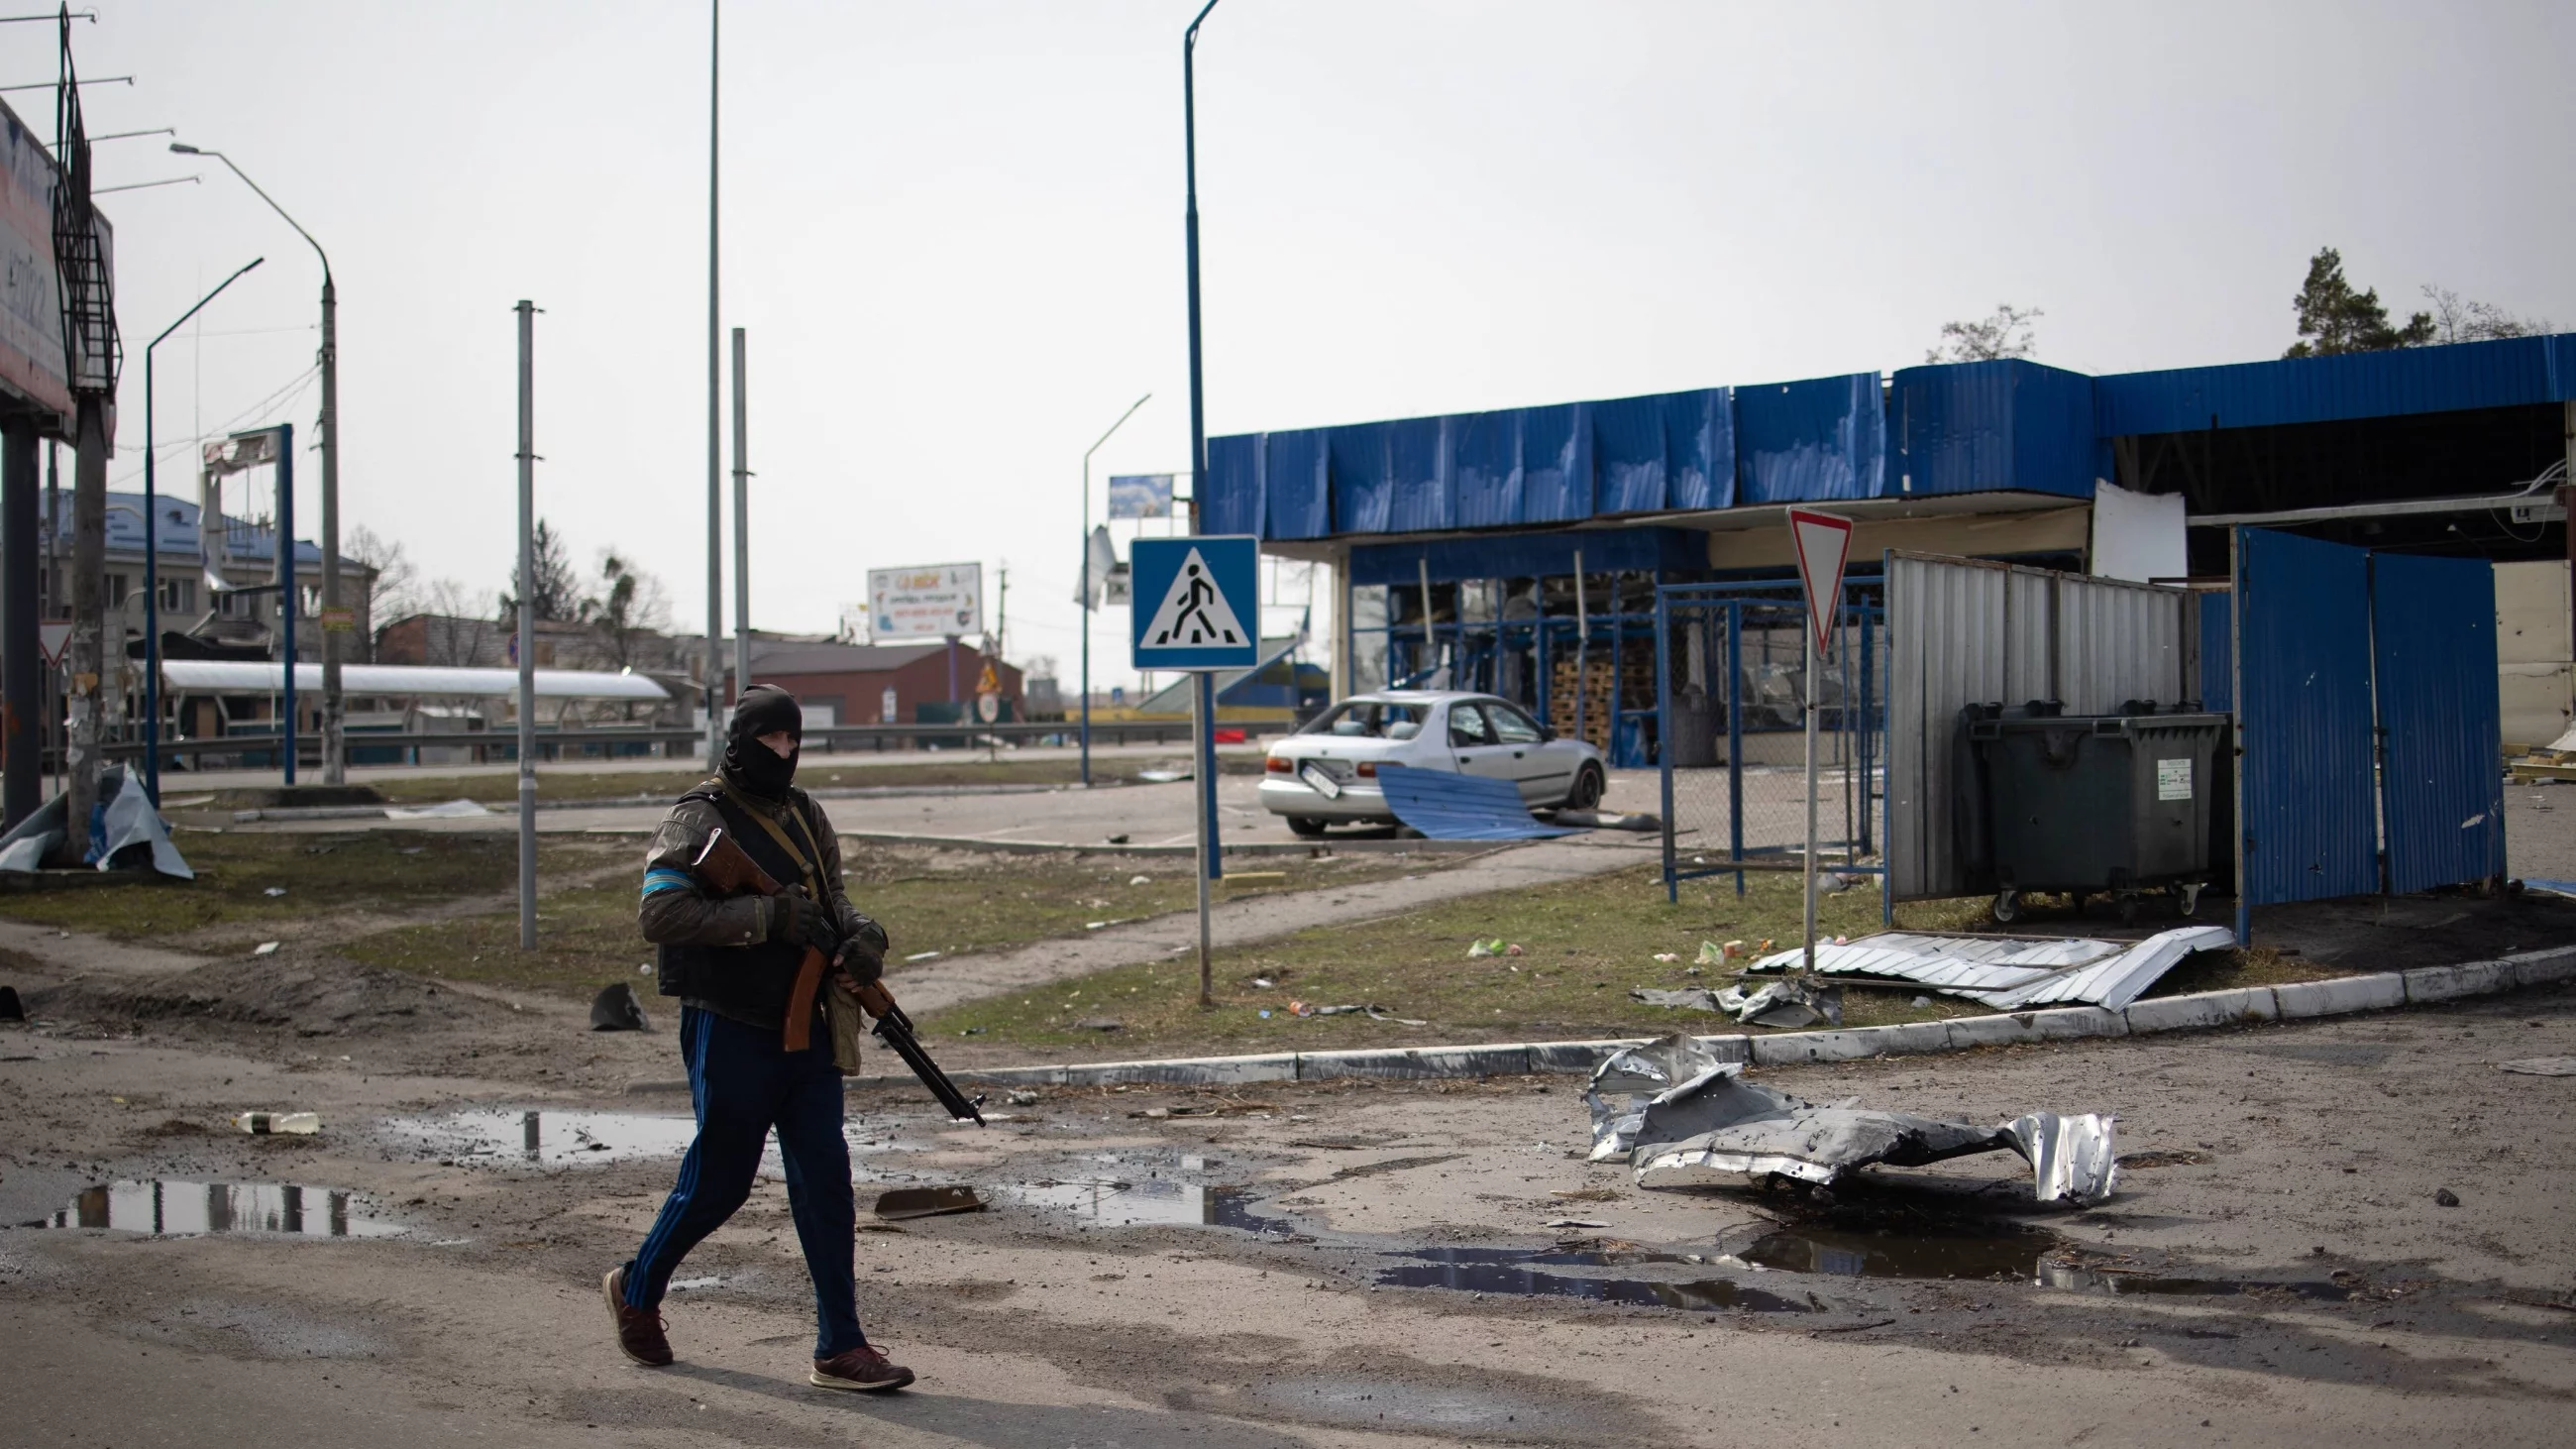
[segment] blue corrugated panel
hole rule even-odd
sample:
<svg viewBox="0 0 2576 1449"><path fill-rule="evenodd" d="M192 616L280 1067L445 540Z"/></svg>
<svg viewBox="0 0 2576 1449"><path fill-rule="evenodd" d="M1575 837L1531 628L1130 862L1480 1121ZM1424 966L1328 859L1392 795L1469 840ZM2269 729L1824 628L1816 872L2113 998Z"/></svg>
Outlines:
<svg viewBox="0 0 2576 1449"><path fill-rule="evenodd" d="M1893 374L1888 404L1892 457L1891 495L1947 494L2010 490L2044 492L2090 498L2096 476L2092 378L2016 359L1905 368Z"/></svg>
<svg viewBox="0 0 2576 1449"><path fill-rule="evenodd" d="M2373 629L2377 669L2376 694L2384 753L2382 782L2390 891L2401 893L2488 879L2506 869L2493 567L2483 559L2428 558L2379 553L2372 556Z"/></svg>
<svg viewBox="0 0 2576 1449"><path fill-rule="evenodd" d="M1386 428L1390 501L1387 531L1400 533L1444 530L1454 526L1450 499L1448 450L1445 446L1448 420L1434 417L1395 421L1382 425Z"/></svg>
<svg viewBox="0 0 2576 1449"><path fill-rule="evenodd" d="M1738 468L1738 505L1778 504L1872 497L1881 494L1884 439L1880 383L1875 373L1868 373L1739 388L1735 391Z"/></svg>
<svg viewBox="0 0 2576 1449"><path fill-rule="evenodd" d="M1518 522L1533 523L1579 520L1590 516L1593 496L1592 437L1579 404L1567 404L1519 409L1522 433L1523 504Z"/></svg>
<svg viewBox="0 0 2576 1449"><path fill-rule="evenodd" d="M1226 477L1226 486L1211 491L1199 501L1199 527L1208 534L1260 534L1265 520L1261 435L1249 434L1208 439L1209 475Z"/></svg>
<svg viewBox="0 0 2576 1449"><path fill-rule="evenodd" d="M1564 576L1574 572L1574 555L1580 551L1586 573L1702 570L1706 564L1706 535L1687 529L1637 527L1628 528L1430 539L1409 543L1355 544L1350 551L1349 572L1353 585L1415 585L1425 564L1435 584L1470 579Z"/></svg>
<svg viewBox="0 0 2576 1449"><path fill-rule="evenodd" d="M1718 509L1732 506L1735 500L1735 438L1732 388L1714 388L1667 394L1661 397L1667 453L1667 507L1678 509Z"/></svg>
<svg viewBox="0 0 2576 1449"><path fill-rule="evenodd" d="M2189 596L2196 607L2200 647L2199 695L2204 709L2214 712L2233 711L2232 596L2224 592L2200 591Z"/></svg>
<svg viewBox="0 0 2576 1449"><path fill-rule="evenodd" d="M1333 523L1335 533L1381 533L1389 531L1391 498L1385 424L1359 424L1326 429Z"/></svg>
<svg viewBox="0 0 2576 1449"><path fill-rule="evenodd" d="M1660 399L1649 396L1583 404L1591 428L1595 468L1593 512L1600 515L1660 510L1666 506L1666 444Z"/></svg>
<svg viewBox="0 0 2576 1449"><path fill-rule="evenodd" d="M2275 531L2239 529L2237 599L2242 612L2238 669L2243 813L2239 822L2247 905L2258 905L2372 893L2379 888L2372 732L2369 561L2365 551Z"/></svg>
<svg viewBox="0 0 2576 1449"><path fill-rule="evenodd" d="M1308 539L1326 537L1332 533L1327 444L1321 429L1262 434L1265 463L1262 474L1268 524L1263 537L1275 539Z"/></svg>
<svg viewBox="0 0 2576 1449"><path fill-rule="evenodd" d="M1459 528L1482 528L1508 526L1522 521L1523 479L1520 457L1522 417L1518 410L1462 415L1451 420L1451 481L1453 516Z"/></svg>
<svg viewBox="0 0 2576 1449"><path fill-rule="evenodd" d="M1516 786L1507 780L1390 764L1379 768L1378 779L1389 807L1403 823L1431 839L1490 840L1539 838L1578 833L1574 828L1540 824L1531 815Z"/></svg>
<svg viewBox="0 0 2576 1449"><path fill-rule="evenodd" d="M2094 429L2104 437L2330 421L2565 401L2576 394L2576 338L2564 334L2347 355L2115 375L2094 379Z"/></svg>

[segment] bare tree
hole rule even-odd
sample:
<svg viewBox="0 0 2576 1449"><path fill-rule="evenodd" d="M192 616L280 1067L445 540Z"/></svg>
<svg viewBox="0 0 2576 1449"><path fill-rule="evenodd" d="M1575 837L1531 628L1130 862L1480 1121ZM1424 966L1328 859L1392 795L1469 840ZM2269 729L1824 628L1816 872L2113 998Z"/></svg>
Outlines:
<svg viewBox="0 0 2576 1449"><path fill-rule="evenodd" d="M424 622L424 665L471 666L486 663L481 645L488 628L483 621L490 611L479 596L456 580L443 578L430 583L422 593L420 612L429 616Z"/></svg>
<svg viewBox="0 0 2576 1449"><path fill-rule="evenodd" d="M367 572L360 616L368 633L391 621L419 612L417 571L400 542L388 539L361 524L348 533L343 549L344 557L362 565Z"/></svg>
<svg viewBox="0 0 2576 1449"><path fill-rule="evenodd" d="M584 614L596 632L610 663L622 669L636 666L645 641L669 627L670 611L666 592L659 579L610 549L601 554L598 592L583 603Z"/></svg>
<svg viewBox="0 0 2576 1449"><path fill-rule="evenodd" d="M2520 319L2494 304L2463 299L2453 290L2428 284L2421 290L2432 306L2433 338L2441 344L2546 335L2553 330L2551 323L2542 318Z"/></svg>
<svg viewBox="0 0 2576 1449"><path fill-rule="evenodd" d="M2020 309L2008 303L1999 303L1995 312L1987 318L1971 321L1951 321L1941 327L1942 344L1926 353L1926 362L1931 364L2026 358L2035 350L2035 331L2030 325L2045 314L2040 308Z"/></svg>

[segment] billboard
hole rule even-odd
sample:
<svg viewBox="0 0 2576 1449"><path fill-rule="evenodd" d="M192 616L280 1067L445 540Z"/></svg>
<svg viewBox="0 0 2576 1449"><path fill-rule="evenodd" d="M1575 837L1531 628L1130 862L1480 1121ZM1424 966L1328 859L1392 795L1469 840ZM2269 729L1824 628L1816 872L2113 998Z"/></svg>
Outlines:
<svg viewBox="0 0 2576 1449"><path fill-rule="evenodd" d="M10 110L0 106L0 190L0 349L0 386L61 419L54 430L68 433L73 411L53 229L53 194L59 172L44 141ZM98 220L103 256L113 257L107 223L102 215Z"/></svg>
<svg viewBox="0 0 2576 1449"><path fill-rule="evenodd" d="M1111 520L1165 518L1172 517L1173 499L1173 475L1117 475L1108 479L1108 516Z"/></svg>
<svg viewBox="0 0 2576 1449"><path fill-rule="evenodd" d="M896 639L954 637L981 632L981 564L962 563L869 571L868 578L869 612L872 639L878 643Z"/></svg>

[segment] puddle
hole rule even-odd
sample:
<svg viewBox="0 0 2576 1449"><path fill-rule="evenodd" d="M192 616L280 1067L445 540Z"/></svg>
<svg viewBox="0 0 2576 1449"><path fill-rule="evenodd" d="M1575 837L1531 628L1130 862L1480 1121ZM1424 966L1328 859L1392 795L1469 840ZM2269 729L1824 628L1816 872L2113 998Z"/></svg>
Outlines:
<svg viewBox="0 0 2576 1449"><path fill-rule="evenodd" d="M517 1163L553 1166L679 1156L696 1134L693 1118L618 1112L562 1112L535 1110L477 1109L420 1118L395 1118L383 1123L383 1133L420 1155L470 1165Z"/></svg>
<svg viewBox="0 0 2576 1449"><path fill-rule="evenodd" d="M1767 1234L1734 1254L1745 1263L1766 1269L1799 1273L1882 1278L1962 1280L2036 1278L2042 1257L2062 1245L2058 1235L2040 1230L2015 1228L1930 1230L1878 1230L1799 1226Z"/></svg>
<svg viewBox="0 0 2576 1449"><path fill-rule="evenodd" d="M1080 1222L1098 1226L1177 1225L1221 1226L1259 1234L1278 1235L1289 1231L1281 1221L1251 1211L1250 1204L1261 1195L1251 1188L1210 1186L1151 1178L1141 1181L1095 1180L1014 1185L1000 1189L1019 1202L1068 1211Z"/></svg>
<svg viewBox="0 0 2576 1449"><path fill-rule="evenodd" d="M186 1235L252 1233L331 1238L396 1236L406 1231L404 1225L381 1216L350 1190L272 1183L210 1183L158 1180L116 1182L87 1188L48 1221L55 1228L96 1228L156 1235Z"/></svg>
<svg viewBox="0 0 2576 1449"><path fill-rule="evenodd" d="M513 1166L566 1167L680 1157L697 1131L693 1117L610 1111L561 1111L537 1109L474 1109L431 1116L387 1119L379 1125L380 1133L418 1158L463 1166ZM879 1139L853 1122L843 1129L853 1155L917 1149L913 1145ZM774 1133L765 1146L759 1176L774 1181L784 1177ZM853 1161L852 1178L859 1181L902 1180L910 1175L877 1172Z"/></svg>
<svg viewBox="0 0 2576 1449"><path fill-rule="evenodd" d="M2319 1302L2343 1302L2353 1298L2355 1289L2332 1281L2279 1281L2199 1278L2124 1271L2108 1271L2054 1264L2043 1265L2034 1281L2040 1285L2063 1290L2128 1295L2203 1296L2279 1296Z"/></svg>
<svg viewBox="0 0 2576 1449"><path fill-rule="evenodd" d="M1698 1311L1814 1312L1819 1305L1718 1278L1690 1281L1668 1281L1563 1271L1569 1268L1602 1268L1650 1263L1690 1264L1693 1255L1635 1254L1487 1248L1427 1248L1392 1255L1413 1261L1380 1268L1375 1281L1384 1286L1426 1287L1521 1296L1554 1296Z"/></svg>

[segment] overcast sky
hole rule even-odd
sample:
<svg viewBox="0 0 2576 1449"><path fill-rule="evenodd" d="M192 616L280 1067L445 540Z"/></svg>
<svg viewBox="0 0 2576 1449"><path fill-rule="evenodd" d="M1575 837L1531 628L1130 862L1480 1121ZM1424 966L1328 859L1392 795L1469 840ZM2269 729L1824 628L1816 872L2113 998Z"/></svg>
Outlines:
<svg viewBox="0 0 2576 1449"><path fill-rule="evenodd" d="M1198 93L1209 432L1215 434L1893 368L1919 362L1943 323L2009 302L2041 308L2039 360L2092 372L2270 358L2293 340L2289 298L2320 244L2402 313L2427 282L2576 328L2576 197L2564 153L2576 126L2576 6L2549 4L1770 5L1430 0L1225 0L1201 32ZM1179 40L1195 0L877 4L740 0L726 7L724 322L750 331L754 624L828 631L871 567L971 559L1010 566L1010 655L1073 658L1081 451L1141 392L1155 398L1098 456L1094 475L1187 467ZM344 516L402 541L424 572L489 592L507 582L514 522L513 302L537 301L540 502L587 568L612 545L664 579L682 628L701 626L704 594L707 6L669 3L96 0L99 22L75 27L83 73L139 80L87 92L92 133L167 125L231 156L331 249L340 295ZM102 144L103 184L202 173L204 183L108 196L128 350L114 486L140 488L143 343L236 265L269 260L161 350L161 436L314 417L309 385L319 271L309 251L219 165L166 153L159 137ZM50 26L0 26L12 83L54 74ZM1098 634L1103 678L1124 658L1122 613ZM49 96L10 98L49 134Z"/></svg>

